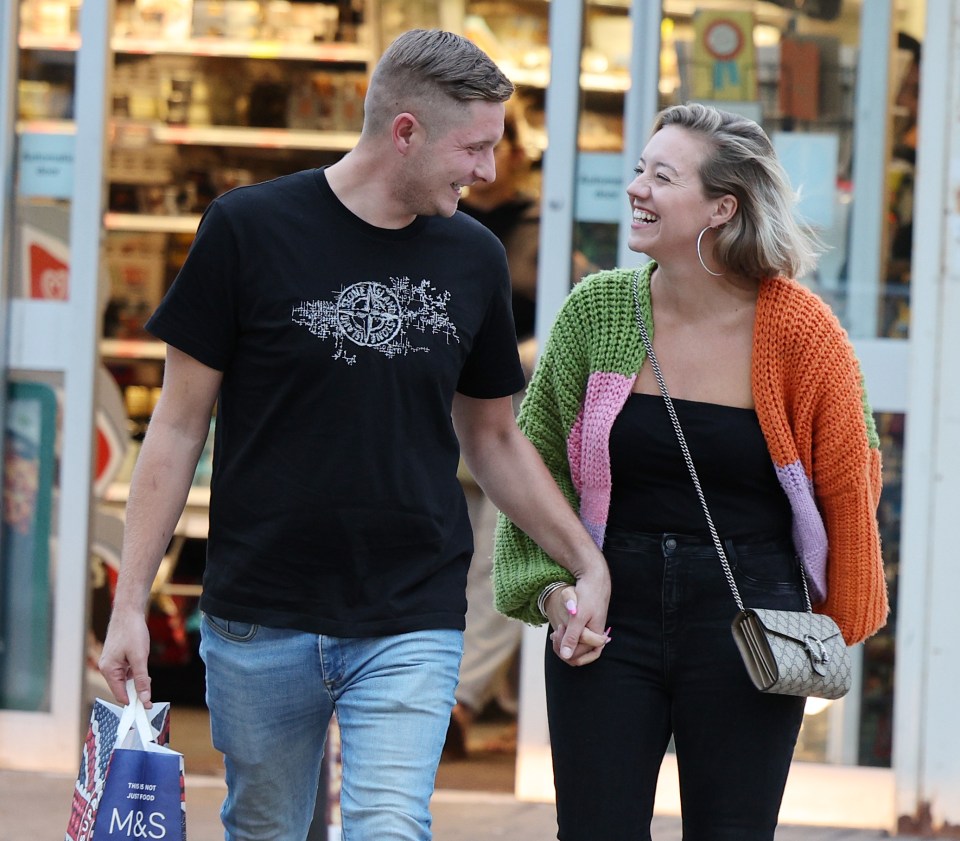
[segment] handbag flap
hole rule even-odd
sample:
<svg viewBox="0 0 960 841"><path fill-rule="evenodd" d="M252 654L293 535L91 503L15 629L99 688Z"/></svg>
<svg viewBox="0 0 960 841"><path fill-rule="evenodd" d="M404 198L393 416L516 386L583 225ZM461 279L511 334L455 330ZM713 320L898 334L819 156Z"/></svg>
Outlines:
<svg viewBox="0 0 960 841"><path fill-rule="evenodd" d="M802 645L807 637L812 636L824 643L840 635L840 630L832 618L828 616L811 612L772 610L751 607L748 612L755 614L767 630L780 636L795 640Z"/></svg>

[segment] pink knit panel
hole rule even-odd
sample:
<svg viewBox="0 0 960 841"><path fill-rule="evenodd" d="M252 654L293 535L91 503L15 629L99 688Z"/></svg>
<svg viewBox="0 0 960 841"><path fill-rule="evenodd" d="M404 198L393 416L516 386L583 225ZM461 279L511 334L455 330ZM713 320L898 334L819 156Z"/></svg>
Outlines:
<svg viewBox="0 0 960 841"><path fill-rule="evenodd" d="M568 439L568 452L574 484L580 498L580 518L597 543L602 546L610 500L612 483L609 453L610 430L631 391L635 377L609 372L594 372L588 379L583 405Z"/></svg>

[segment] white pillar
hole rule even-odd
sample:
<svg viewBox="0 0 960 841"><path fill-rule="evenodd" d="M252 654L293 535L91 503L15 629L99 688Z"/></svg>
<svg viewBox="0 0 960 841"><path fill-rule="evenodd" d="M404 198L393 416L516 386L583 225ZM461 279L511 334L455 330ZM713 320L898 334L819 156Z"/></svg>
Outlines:
<svg viewBox="0 0 960 841"><path fill-rule="evenodd" d="M58 467L59 489L54 509L56 538L51 575L52 657L48 712L0 710L0 767L75 773L86 723L81 720L85 661L90 555L90 524L94 447L94 385L100 333L99 288L104 186L103 175L107 147L106 112L110 73L109 35L113 19L113 1L84 3L80 16L81 48L76 56L74 178L69 230L70 252L69 300L65 301L11 300L7 309L9 334L6 363L15 370L63 373L62 416ZM13 222L3 216L0 221L9 226ZM2 6L6 22L9 6ZM8 30L1 33L10 43Z"/></svg>
<svg viewBox="0 0 960 841"><path fill-rule="evenodd" d="M570 270L579 112L580 60L583 20L583 4L553 2L550 6L549 26L551 51L550 84L547 89L545 110L548 145L544 157L536 310L536 331L538 346L542 350L557 313L570 289ZM544 630L525 627L522 643L515 794L523 800L549 800L553 797L551 764L544 695L543 660Z"/></svg>
<svg viewBox="0 0 960 841"><path fill-rule="evenodd" d="M960 112L960 2L956 0L928 0L923 48L911 298L910 416L906 427L903 520L898 600L894 737L894 766L896 777L896 808L904 829L939 827L960 824L960 722L956 714L960 682L960 565L957 558L957 512L960 507L960 343L960 205L960 127L955 116Z"/></svg>

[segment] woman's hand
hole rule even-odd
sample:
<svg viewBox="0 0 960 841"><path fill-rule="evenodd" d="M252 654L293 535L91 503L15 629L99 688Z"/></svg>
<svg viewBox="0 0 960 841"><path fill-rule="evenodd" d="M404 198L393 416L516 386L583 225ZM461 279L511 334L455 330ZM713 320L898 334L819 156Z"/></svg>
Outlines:
<svg viewBox="0 0 960 841"><path fill-rule="evenodd" d="M577 589L573 584L554 591L548 596L544 606L552 629L550 637L555 654L571 666L579 666L586 665L598 659L607 643L611 640L609 627L603 631L592 630L590 621L583 627L572 649L570 639L564 640L571 618L578 615L579 602Z"/></svg>

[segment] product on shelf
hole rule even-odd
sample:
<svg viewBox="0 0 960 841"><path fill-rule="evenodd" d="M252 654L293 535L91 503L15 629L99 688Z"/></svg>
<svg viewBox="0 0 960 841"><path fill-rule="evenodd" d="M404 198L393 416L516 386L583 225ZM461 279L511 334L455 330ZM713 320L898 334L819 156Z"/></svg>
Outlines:
<svg viewBox="0 0 960 841"><path fill-rule="evenodd" d="M71 119L73 110L73 99L71 87L66 84L35 80L21 79L18 83L18 118L23 119Z"/></svg>
<svg viewBox="0 0 960 841"><path fill-rule="evenodd" d="M117 232L107 238L106 259L110 283L110 297L105 326L105 335L116 338L142 338L146 336L143 326L147 318L160 302L165 290L165 264L166 234L153 232Z"/></svg>
<svg viewBox="0 0 960 841"><path fill-rule="evenodd" d="M53 38L64 38L77 31L77 25L79 17L80 0L22 0L20 7L20 22L21 30Z"/></svg>

